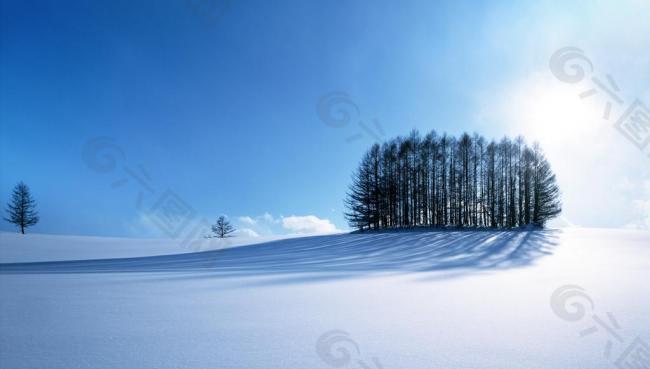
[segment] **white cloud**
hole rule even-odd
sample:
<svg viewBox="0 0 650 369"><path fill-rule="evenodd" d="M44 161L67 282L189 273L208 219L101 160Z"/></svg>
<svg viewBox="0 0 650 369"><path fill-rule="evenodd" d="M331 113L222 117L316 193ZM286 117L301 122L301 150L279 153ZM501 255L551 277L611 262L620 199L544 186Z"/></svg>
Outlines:
<svg viewBox="0 0 650 369"><path fill-rule="evenodd" d="M242 229L237 229L234 233L235 236L245 237L249 237L253 238L260 237L260 235L256 232L253 230L249 228L240 228Z"/></svg>
<svg viewBox="0 0 650 369"><path fill-rule="evenodd" d="M274 218L270 213L266 212L261 217L262 219L268 223L279 223L280 221Z"/></svg>
<svg viewBox="0 0 650 369"><path fill-rule="evenodd" d="M306 216L296 216L282 217L282 226L289 231L302 234L320 234L335 233L339 231L334 224L327 219L321 219L313 215L308 215Z"/></svg>
<svg viewBox="0 0 650 369"><path fill-rule="evenodd" d="M249 216L240 216L239 218L238 216L238 221L242 223L250 225L255 225L257 221Z"/></svg>
<svg viewBox="0 0 650 369"><path fill-rule="evenodd" d="M237 218L236 226L240 229L242 234L250 237L283 235L295 235L324 234L342 232L328 219L322 219L314 215L310 215L298 216L294 215L287 217L281 216L277 217L267 212L257 216L241 216Z"/></svg>

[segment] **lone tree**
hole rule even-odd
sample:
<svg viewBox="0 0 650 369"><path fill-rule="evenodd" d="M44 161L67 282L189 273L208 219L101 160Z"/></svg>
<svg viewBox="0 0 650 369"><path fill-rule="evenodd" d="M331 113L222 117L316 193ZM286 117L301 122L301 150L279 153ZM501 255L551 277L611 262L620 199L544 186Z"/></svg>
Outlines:
<svg viewBox="0 0 650 369"><path fill-rule="evenodd" d="M224 216L221 216L217 219L216 224L212 225L212 232L216 235L214 236L220 238L231 237L228 235L232 233L236 230Z"/></svg>
<svg viewBox="0 0 650 369"><path fill-rule="evenodd" d="M13 191L11 203L8 204L6 210L8 214L8 218L3 219L20 227L21 234L25 234L25 228L29 227L38 223L39 217L35 209L36 205L35 201L32 198L30 192L29 187L21 181L15 187Z"/></svg>

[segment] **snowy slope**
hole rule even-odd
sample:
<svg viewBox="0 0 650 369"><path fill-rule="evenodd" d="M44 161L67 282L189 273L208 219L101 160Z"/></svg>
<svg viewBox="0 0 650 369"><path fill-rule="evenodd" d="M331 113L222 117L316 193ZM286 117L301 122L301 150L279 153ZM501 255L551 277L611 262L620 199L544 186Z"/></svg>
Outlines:
<svg viewBox="0 0 650 369"><path fill-rule="evenodd" d="M614 363L637 336L650 343L650 232L588 229L567 229L560 231L526 232L418 232L338 235L291 239L214 251L149 256L118 254L124 258L109 258L109 250L128 250L138 242L113 239L79 257L60 246L56 252L70 261L16 263L12 261L62 260L52 256L52 249L41 245L43 257L25 249L34 242L19 238L2 238L4 264L0 264L0 368L385 368L614 368ZM48 245L46 235L38 243ZM59 245L74 245L58 239Z"/></svg>
<svg viewBox="0 0 650 369"><path fill-rule="evenodd" d="M221 239L212 238L185 241L178 239L139 239L81 236L68 236L33 234L22 235L18 233L0 232L0 263L7 263L37 261L54 261L111 258L121 258L185 253L208 250L215 250L243 245L259 243L288 238L290 236L236 237Z"/></svg>

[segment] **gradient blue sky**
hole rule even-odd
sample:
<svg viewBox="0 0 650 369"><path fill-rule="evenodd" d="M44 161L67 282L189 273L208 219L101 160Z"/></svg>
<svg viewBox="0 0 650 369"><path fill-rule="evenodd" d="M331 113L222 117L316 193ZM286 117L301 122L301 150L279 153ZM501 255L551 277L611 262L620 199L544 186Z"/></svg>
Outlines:
<svg viewBox="0 0 650 369"><path fill-rule="evenodd" d="M368 135L348 143L347 138L361 131L355 123L337 129L320 121L315 107L322 94L344 90L359 108L361 121L378 120L387 137L406 134L412 129L445 131L452 134L475 131L489 137L520 134L542 141L564 187L565 223L599 227L646 226L650 223L650 185L647 160L606 124L582 111L587 105L548 71L548 59L554 50L567 45L580 46L615 75L630 96L646 97L649 76L647 6L643 1L565 1L561 2L461 1L215 1L219 16L192 8L189 1L63 1L0 1L0 83L1 155L0 192L5 203L16 181L26 181L38 201L41 221L32 231L46 233L149 237L159 235L135 204L141 187L133 180L113 189L112 184L127 177L123 168L145 168L155 193L143 195L140 209L150 209L166 189L172 191L205 218L227 213L240 227L250 228L259 234L309 231L296 222L316 223L315 229L345 229L343 200L352 170L373 139ZM593 166L565 149L585 144L582 131L567 133L561 118L539 123L538 109L560 112L574 123L576 116L603 132L605 147L596 139L587 151L610 152L608 144L616 148L616 161L609 153L604 172L576 173L575 169ZM82 157L83 144L96 137L111 137L124 155L112 172L98 173L87 166ZM616 190L623 200L585 209L591 198ZM584 188L603 175L611 176L603 186L588 191ZM557 95L575 99L557 105ZM14 229L4 222L0 230Z"/></svg>

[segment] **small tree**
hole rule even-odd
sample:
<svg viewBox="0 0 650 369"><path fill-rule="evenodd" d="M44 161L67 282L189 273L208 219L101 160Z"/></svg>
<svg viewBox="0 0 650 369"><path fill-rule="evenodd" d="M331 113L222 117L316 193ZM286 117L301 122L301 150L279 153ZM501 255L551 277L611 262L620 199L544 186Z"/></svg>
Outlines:
<svg viewBox="0 0 650 369"><path fill-rule="evenodd" d="M229 235L236 230L228 221L224 216L221 216L217 219L216 224L212 225L212 231L215 235L215 237L221 238L230 237Z"/></svg>
<svg viewBox="0 0 650 369"><path fill-rule="evenodd" d="M13 191L11 203L8 204L6 210L9 216L3 219L20 227L21 234L25 234L25 228L29 227L38 223L39 217L35 209L36 203L32 198L30 192L29 187L21 181L15 187Z"/></svg>

